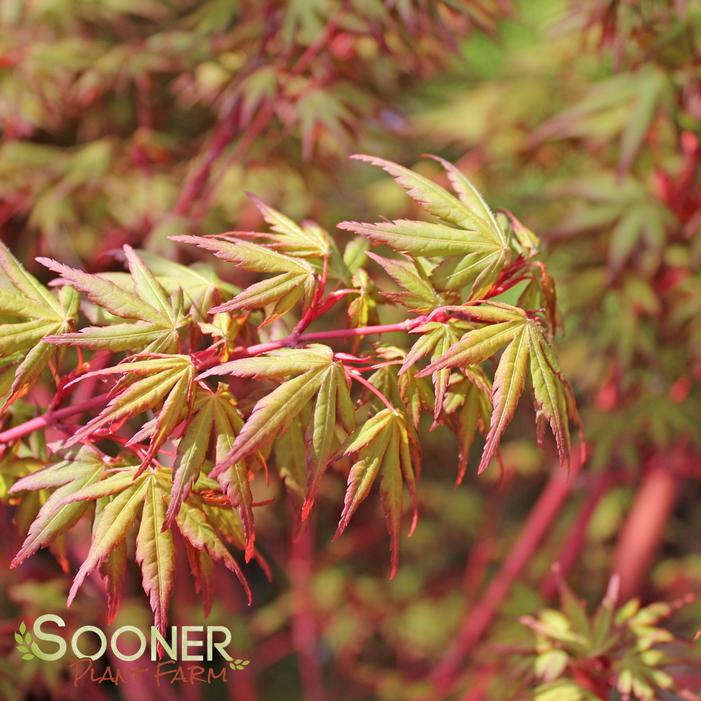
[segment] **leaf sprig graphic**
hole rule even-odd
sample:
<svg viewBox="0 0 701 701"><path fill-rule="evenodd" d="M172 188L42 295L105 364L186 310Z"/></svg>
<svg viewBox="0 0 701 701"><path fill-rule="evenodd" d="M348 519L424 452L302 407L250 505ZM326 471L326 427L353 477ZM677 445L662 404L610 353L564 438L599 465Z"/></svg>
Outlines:
<svg viewBox="0 0 701 701"><path fill-rule="evenodd" d="M35 655L31 651L31 647L33 640L31 633L27 629L24 621L20 621L19 631L14 633L16 644L16 648L20 653L22 659L27 661L35 659Z"/></svg>

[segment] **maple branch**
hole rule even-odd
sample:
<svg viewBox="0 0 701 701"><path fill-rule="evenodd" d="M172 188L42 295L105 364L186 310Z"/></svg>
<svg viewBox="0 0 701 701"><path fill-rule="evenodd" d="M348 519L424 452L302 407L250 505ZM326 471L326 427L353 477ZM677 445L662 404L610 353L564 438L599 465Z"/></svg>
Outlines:
<svg viewBox="0 0 701 701"><path fill-rule="evenodd" d="M24 422L12 428L6 430L0 433L0 444L8 443L19 439L32 432L48 426L65 417L75 415L106 403L109 396L108 392L86 400L77 404L66 407L62 409L49 411L42 415Z"/></svg>
<svg viewBox="0 0 701 701"><path fill-rule="evenodd" d="M369 335L408 331L426 322L426 316L421 316L398 323L345 329L336 329L325 331L305 333L297 335L293 333L281 339L248 346L241 346L234 349L232 355L250 356L264 353L300 343L340 338L351 338ZM213 359L215 365L218 359Z"/></svg>
<svg viewBox="0 0 701 701"><path fill-rule="evenodd" d="M632 506L619 537L614 558L614 573L620 577L620 596L624 601L638 594L643 585L652 565L655 554L659 547L671 513L676 503L680 485L679 477L668 465L659 463L653 466L645 475L638 489Z"/></svg>
<svg viewBox="0 0 701 701"><path fill-rule="evenodd" d="M521 574L550 528L569 495L581 465L578 461L569 474L557 468L552 474L547 484L530 513L517 539L496 575L487 588L480 600L475 603L464 620L454 642L436 668L432 676L434 690L438 692L440 698L445 697L454 686L459 668L465 658L490 628L514 582Z"/></svg>

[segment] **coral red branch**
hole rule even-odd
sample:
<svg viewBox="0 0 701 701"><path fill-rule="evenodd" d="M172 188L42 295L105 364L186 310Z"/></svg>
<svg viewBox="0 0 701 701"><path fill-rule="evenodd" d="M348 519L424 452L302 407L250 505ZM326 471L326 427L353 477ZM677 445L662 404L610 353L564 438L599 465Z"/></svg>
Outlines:
<svg viewBox="0 0 701 701"><path fill-rule="evenodd" d="M569 474L558 469L553 472L548 483L533 508L519 536L495 577L490 583L481 599L475 603L464 620L454 642L435 670L432 680L438 698L444 698L454 686L459 669L466 657L490 628L514 582L521 574L533 556L565 502L572 488L575 476L578 472L579 463Z"/></svg>
<svg viewBox="0 0 701 701"><path fill-rule="evenodd" d="M63 418L82 413L98 406L104 406L108 400L109 395L105 393L89 399L77 404L66 407L62 409L49 411L42 415L34 418L0 433L0 444L8 443L19 439L32 432L53 424Z"/></svg>

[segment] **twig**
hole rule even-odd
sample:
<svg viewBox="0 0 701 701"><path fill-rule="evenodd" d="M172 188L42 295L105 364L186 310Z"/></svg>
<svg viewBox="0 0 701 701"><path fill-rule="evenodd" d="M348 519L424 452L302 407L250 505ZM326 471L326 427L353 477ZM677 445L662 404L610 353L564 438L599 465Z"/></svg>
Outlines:
<svg viewBox="0 0 701 701"><path fill-rule="evenodd" d="M84 412L97 406L104 405L108 400L110 394L106 393L89 399L78 404L73 405L54 411L49 411L42 415L34 418L0 433L0 444L8 443L17 440L30 433L50 425L63 418Z"/></svg>

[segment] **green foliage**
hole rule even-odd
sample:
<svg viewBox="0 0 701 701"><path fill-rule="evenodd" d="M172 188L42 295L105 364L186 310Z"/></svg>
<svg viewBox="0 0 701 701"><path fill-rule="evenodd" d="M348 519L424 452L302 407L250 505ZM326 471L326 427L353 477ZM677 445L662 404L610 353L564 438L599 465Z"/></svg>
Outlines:
<svg viewBox="0 0 701 701"><path fill-rule="evenodd" d="M533 663L533 675L538 682L530 697L539 701L566 699L577 701L595 700L614 688L624 700L654 701L665 690L672 690L675 684L668 671L685 656L681 650L671 650L672 633L656 624L674 613L674 605L657 603L642 607L638 600L634 599L621 606L616 605L617 581L613 579L605 598L592 617L588 614L583 603L579 601L564 581L560 580L561 609L545 609L535 618L527 617L522 620L536 634L536 653Z"/></svg>
<svg viewBox="0 0 701 701"><path fill-rule="evenodd" d="M467 179L445 162L458 198L431 181L392 163L374 160L388 170L440 224L404 220L399 229L422 232L423 240L383 228L387 235L377 239L378 226L343 223L342 228L355 230L402 253L406 258L392 259L367 254L422 304L407 304L411 314L395 328L422 334L407 355L382 363L393 351L376 347L376 363L314 342L304 328L336 301L326 287L350 279L348 265L338 258L330 265L336 247L326 233L312 222L299 226L274 209L255 201L272 231L207 237L175 236L179 242L194 244L247 271L268 275L208 312L247 338L295 309L301 316L291 335L276 342L240 345L236 332L222 345L212 326L202 324L198 335L184 333L200 313L194 299L188 312L183 287L169 294L147 264L128 246L123 247L130 278L91 275L47 259L39 260L88 298L92 316L104 323L59 335L54 324L35 343L132 354L102 369L84 371L64 386L67 392L78 382L113 381L103 408L61 442L61 452L82 445L78 452L14 483L11 492L54 489L40 510L14 563L18 564L73 526L95 501L92 544L69 593L69 605L88 574L102 566L108 580L123 577L122 544L137 521L136 554L157 627L165 629L174 576L173 522L192 547L227 566L245 583L242 572L225 547L196 487L209 482L239 512L225 511L236 532L233 542L245 550L246 561L255 555L252 480L273 446L291 430L303 431L299 457L288 456L278 467L282 474L294 459L304 472L295 481L304 490L300 518L307 521L329 463L350 459L345 499L337 531L340 536L377 480L391 544L391 577L397 571L404 488L413 501L412 531L416 524L420 441L416 431L423 409L431 409L434 421L453 429L461 442L460 480L477 427L488 429L479 472L490 464L525 386L529 360L538 423L550 423L563 463L570 444L569 422L576 417L574 403L551 349L548 316L488 299L508 288L516 275L531 277L537 248L533 238L526 249L516 229L503 219L501 226ZM242 415L227 385L209 386L212 376L273 382L276 386ZM433 275L443 255L467 255L477 275L462 277L446 292ZM339 339L360 337L386 329L369 327L319 334ZM105 457L95 443L106 439L117 444L123 464ZM13 279L27 280L49 300L49 294L14 262ZM501 353L492 386L481 366ZM502 252L496 260L473 256L486 243ZM170 440L176 445L171 467L163 463L163 449ZM535 276L528 301L545 296ZM424 374L433 376L434 396L421 385ZM350 393L353 380L368 395L354 399ZM431 363L416 373L416 364L431 353ZM255 330L248 328L257 309L263 309ZM23 337L8 352L27 350ZM217 365L219 357L242 356ZM128 422L132 429L126 436L121 429ZM362 373L377 369L367 380Z"/></svg>

